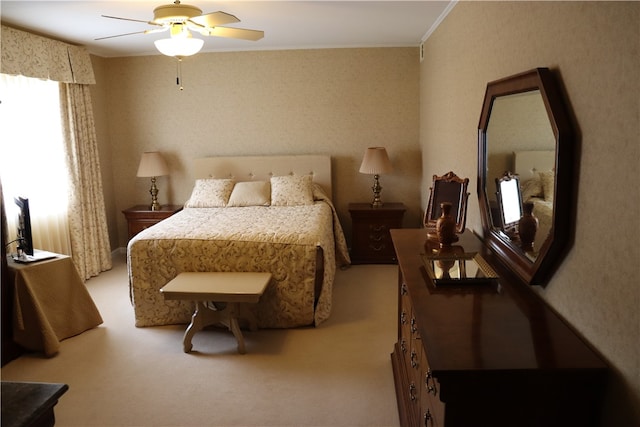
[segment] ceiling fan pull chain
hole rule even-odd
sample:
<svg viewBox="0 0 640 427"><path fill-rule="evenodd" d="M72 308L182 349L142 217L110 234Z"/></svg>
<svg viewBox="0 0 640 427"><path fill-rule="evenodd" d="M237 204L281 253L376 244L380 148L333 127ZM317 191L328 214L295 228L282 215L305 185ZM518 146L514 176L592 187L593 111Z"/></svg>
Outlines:
<svg viewBox="0 0 640 427"><path fill-rule="evenodd" d="M178 57L177 60L178 60L177 65L177 72L176 83L179 87L179 90L183 91L182 78L182 68L181 70L182 59Z"/></svg>

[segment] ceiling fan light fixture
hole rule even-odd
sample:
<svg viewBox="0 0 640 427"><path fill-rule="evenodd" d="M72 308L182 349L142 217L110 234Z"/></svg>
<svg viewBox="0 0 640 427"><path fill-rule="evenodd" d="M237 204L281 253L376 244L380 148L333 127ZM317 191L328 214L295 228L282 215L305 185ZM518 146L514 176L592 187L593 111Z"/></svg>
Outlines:
<svg viewBox="0 0 640 427"><path fill-rule="evenodd" d="M158 51L164 55L175 57L184 57L193 55L199 52L203 46L204 40L198 38L184 37L173 37L164 39L156 40L154 43Z"/></svg>
<svg viewBox="0 0 640 427"><path fill-rule="evenodd" d="M170 30L170 38L158 40L154 42L157 49L163 55L180 58L197 54L202 48L204 43L203 39L193 39L190 30L198 32L205 36L212 36L254 41L264 38L264 31L229 27L224 27L224 24L241 22L236 16L220 11L204 14L200 8L191 5L181 4L180 0L174 0L172 4L159 6L154 9L154 19L150 21L143 21L139 19L125 18L115 16L101 15L104 17L128 21L141 22L156 26L154 28L136 32L98 38L98 40L135 34L148 34Z"/></svg>
<svg viewBox="0 0 640 427"><path fill-rule="evenodd" d="M202 10L194 6L185 4L181 4L179 0L175 0L174 4L168 5L163 5L159 6L154 9L154 19L153 21L159 24L165 24L183 22L191 18L202 15Z"/></svg>

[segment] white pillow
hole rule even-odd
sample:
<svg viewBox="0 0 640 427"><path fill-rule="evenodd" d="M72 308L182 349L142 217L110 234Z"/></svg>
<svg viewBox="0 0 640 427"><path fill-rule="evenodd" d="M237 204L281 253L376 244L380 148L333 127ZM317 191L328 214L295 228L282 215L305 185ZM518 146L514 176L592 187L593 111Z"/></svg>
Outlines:
<svg viewBox="0 0 640 427"><path fill-rule="evenodd" d="M234 180L230 179L197 179L190 198L185 204L185 208L199 208L222 207L226 206L234 186Z"/></svg>
<svg viewBox="0 0 640 427"><path fill-rule="evenodd" d="M289 206L310 205L314 203L313 197L312 182L311 175L289 175L283 176L271 177L271 206Z"/></svg>
<svg viewBox="0 0 640 427"><path fill-rule="evenodd" d="M270 204L271 187L269 182L265 181L249 181L247 182L239 182L235 184L227 205L229 207L260 206L269 206Z"/></svg>
<svg viewBox="0 0 640 427"><path fill-rule="evenodd" d="M552 169L552 171L540 172L539 174L542 185L544 196L544 200L549 202L553 202L554 198L555 182L555 173Z"/></svg>
<svg viewBox="0 0 640 427"><path fill-rule="evenodd" d="M542 183L538 176L525 181L521 184L522 200L526 201L534 197L542 198L544 194Z"/></svg>

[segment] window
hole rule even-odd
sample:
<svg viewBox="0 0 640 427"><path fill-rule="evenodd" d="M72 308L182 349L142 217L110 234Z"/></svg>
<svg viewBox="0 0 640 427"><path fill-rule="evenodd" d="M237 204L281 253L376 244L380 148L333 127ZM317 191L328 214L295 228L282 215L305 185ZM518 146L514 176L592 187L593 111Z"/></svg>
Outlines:
<svg viewBox="0 0 640 427"><path fill-rule="evenodd" d="M60 110L59 87L57 82L0 74L0 172L10 240L15 238L15 222L16 210L13 198L19 196L29 199L34 244L36 248L66 254L70 253L69 237L67 221L68 199L68 180L63 139Z"/></svg>

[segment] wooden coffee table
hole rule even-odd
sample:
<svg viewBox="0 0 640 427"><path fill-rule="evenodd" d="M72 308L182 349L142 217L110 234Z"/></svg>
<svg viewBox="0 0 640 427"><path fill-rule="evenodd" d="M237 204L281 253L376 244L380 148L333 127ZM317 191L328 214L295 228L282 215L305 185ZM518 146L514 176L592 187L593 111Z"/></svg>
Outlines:
<svg viewBox="0 0 640 427"><path fill-rule="evenodd" d="M195 309L191 322L185 331L183 343L184 352L189 353L192 349L192 339L195 333L207 326L221 323L229 328L238 341L238 352L242 354L246 353L243 336L238 323L238 318L246 318L249 322L250 330L254 331L258 328L255 316L248 310L244 309L243 305L247 303L257 303L267 286L271 278L271 273L253 272L184 272L175 277L160 290L163 294L166 300L190 300L195 302Z"/></svg>

